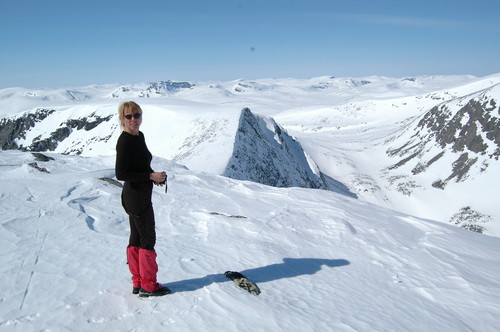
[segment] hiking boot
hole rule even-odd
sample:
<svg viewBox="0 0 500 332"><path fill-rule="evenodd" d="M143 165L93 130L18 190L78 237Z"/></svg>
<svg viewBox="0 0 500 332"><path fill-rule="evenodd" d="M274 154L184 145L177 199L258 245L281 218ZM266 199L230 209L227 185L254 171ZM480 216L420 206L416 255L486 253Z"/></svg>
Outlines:
<svg viewBox="0 0 500 332"><path fill-rule="evenodd" d="M152 292L149 292L142 288L140 288L139 292L139 296L142 297L159 296L163 296L171 293L171 290L168 288L163 286L159 286L159 288L158 288Z"/></svg>
<svg viewBox="0 0 500 332"><path fill-rule="evenodd" d="M140 290L140 288L138 287L133 287L132 294L139 294Z"/></svg>

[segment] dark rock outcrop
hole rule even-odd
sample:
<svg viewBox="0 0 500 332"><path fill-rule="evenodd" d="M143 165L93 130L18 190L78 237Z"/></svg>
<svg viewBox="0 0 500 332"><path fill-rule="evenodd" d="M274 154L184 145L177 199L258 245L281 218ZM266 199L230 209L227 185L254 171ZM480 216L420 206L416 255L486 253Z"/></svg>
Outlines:
<svg viewBox="0 0 500 332"><path fill-rule="evenodd" d="M112 115L105 117L100 117L93 113L86 117L75 119L69 119L60 125L46 137L37 136L28 144L17 143L20 140L26 138L26 133L39 123L48 118L56 110L38 109L36 111L26 113L25 115L13 118L5 118L0 121L0 149L7 150L18 149L18 150L39 152L48 151L53 151L57 148L58 144L70 136L73 130L81 130L90 131L102 123L110 120Z"/></svg>
<svg viewBox="0 0 500 332"><path fill-rule="evenodd" d="M388 168L389 172L408 164L413 164L411 174L416 175L428 171L430 167L446 154L454 156L451 168L451 172L447 177L435 180L432 184L433 187L444 189L447 183L452 180L459 182L466 180L473 168L479 168L480 172L484 171L488 166L488 160L494 159L498 160L500 156L500 108L497 102L491 95L491 88L472 96L468 96L435 106L426 113L410 128L414 133L408 140L401 143L399 147L387 149L387 155L402 158L397 162ZM428 151L434 151L432 155Z"/></svg>

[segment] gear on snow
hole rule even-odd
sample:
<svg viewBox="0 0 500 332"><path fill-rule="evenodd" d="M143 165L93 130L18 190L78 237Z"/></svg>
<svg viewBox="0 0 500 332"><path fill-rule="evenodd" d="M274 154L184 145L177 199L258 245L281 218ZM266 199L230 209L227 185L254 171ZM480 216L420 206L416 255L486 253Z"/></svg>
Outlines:
<svg viewBox="0 0 500 332"><path fill-rule="evenodd" d="M258 286L243 275L241 273L233 271L228 271L223 274L228 278L231 279L237 286L247 291L251 294L255 295L259 295L261 292Z"/></svg>

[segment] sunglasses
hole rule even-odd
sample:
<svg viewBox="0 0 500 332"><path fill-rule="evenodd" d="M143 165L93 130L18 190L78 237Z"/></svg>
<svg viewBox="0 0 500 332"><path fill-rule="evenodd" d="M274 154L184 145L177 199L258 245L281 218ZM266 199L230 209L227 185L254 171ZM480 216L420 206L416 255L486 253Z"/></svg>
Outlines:
<svg viewBox="0 0 500 332"><path fill-rule="evenodd" d="M140 113L136 113L132 115L131 114L125 115L124 116L126 119L131 120L132 118L132 117L136 119L142 118L141 117L142 114Z"/></svg>

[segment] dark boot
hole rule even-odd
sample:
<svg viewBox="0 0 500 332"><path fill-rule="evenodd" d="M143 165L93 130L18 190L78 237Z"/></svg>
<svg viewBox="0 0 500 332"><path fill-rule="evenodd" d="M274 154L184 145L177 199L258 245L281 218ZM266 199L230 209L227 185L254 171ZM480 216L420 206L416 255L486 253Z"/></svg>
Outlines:
<svg viewBox="0 0 500 332"><path fill-rule="evenodd" d="M162 286L158 284L158 288L154 291L153 292L149 292L147 291L142 288L139 290L139 296L142 297L159 296L163 296L171 293L171 290L168 288L164 286Z"/></svg>

